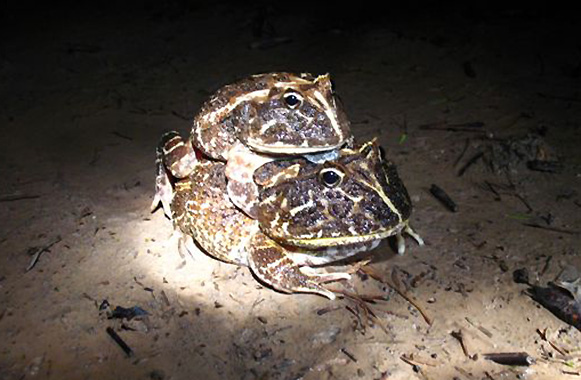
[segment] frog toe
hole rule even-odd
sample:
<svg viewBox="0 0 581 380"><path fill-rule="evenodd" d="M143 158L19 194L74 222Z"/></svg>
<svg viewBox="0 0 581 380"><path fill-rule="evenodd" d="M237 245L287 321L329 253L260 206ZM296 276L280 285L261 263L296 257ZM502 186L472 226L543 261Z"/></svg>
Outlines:
<svg viewBox="0 0 581 380"><path fill-rule="evenodd" d="M160 202L165 215L170 219L172 219L171 215L171 202L173 198L173 190L171 182L167 173L164 167L158 167L158 173L156 179L156 191L150 209L151 213L158 209Z"/></svg>

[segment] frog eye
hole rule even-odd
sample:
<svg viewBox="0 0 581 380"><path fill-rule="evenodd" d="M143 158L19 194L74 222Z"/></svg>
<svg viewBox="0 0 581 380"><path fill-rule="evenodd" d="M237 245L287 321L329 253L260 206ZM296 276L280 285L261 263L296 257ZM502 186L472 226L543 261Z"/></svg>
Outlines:
<svg viewBox="0 0 581 380"><path fill-rule="evenodd" d="M322 184L328 188L332 188L336 187L341 184L344 176L343 172L335 168L328 168L322 169L319 173L319 179Z"/></svg>
<svg viewBox="0 0 581 380"><path fill-rule="evenodd" d="M286 104L289 108L294 109L301 105L303 99L301 95L293 91L289 91L284 94L283 98Z"/></svg>

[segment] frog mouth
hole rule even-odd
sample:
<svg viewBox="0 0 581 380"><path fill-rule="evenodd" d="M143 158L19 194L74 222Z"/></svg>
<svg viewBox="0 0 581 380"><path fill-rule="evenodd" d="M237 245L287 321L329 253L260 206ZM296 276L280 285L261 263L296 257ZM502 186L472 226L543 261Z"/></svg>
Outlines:
<svg viewBox="0 0 581 380"><path fill-rule="evenodd" d="M271 144L266 145L257 143L252 141L248 141L247 144L254 150L261 153L277 154L286 155L299 155L313 153L318 153L332 150L340 148L345 142L333 145L315 146L300 146L278 142Z"/></svg>
<svg viewBox="0 0 581 380"><path fill-rule="evenodd" d="M324 237L284 238L285 244L310 248L318 248L327 247L348 245L367 242L375 240L380 240L396 234L400 233L401 228L399 226L391 229L379 231L375 233L363 235L330 237Z"/></svg>

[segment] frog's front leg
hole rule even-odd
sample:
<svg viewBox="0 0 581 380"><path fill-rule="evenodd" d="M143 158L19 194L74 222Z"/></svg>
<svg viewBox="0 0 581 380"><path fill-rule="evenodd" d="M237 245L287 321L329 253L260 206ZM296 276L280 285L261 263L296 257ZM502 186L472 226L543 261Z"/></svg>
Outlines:
<svg viewBox="0 0 581 380"><path fill-rule="evenodd" d="M254 152L239 143L234 145L228 154L228 160L226 165L225 174L228 179L227 190L230 200L240 209L252 218L256 218L256 208L259 201L259 197L258 188L253 179L254 171L259 167L274 159Z"/></svg>
<svg viewBox="0 0 581 380"><path fill-rule="evenodd" d="M161 202L164 213L171 219L171 213L170 206L173 195L172 182L168 172L169 171L173 177L179 179L187 177L193 170L197 162L196 153L190 141L184 141L177 131L171 131L163 134L156 150L156 192L151 207L151 211L155 210Z"/></svg>
<svg viewBox="0 0 581 380"><path fill-rule="evenodd" d="M417 242L420 247L425 245L424 241L419 234L410 227L409 222L406 222L404 227L401 231L396 234L398 253L398 255L404 255L405 251L405 240L402 234L406 233L412 237Z"/></svg>
<svg viewBox="0 0 581 380"><path fill-rule="evenodd" d="M254 274L262 281L280 291L287 293L302 292L319 294L332 300L335 299L335 294L322 286L321 283L351 278L351 274L342 272L330 273L319 273L312 270L308 267L301 267L294 261L291 258L283 247L259 231L250 240L248 250L249 254L248 261L249 266Z"/></svg>

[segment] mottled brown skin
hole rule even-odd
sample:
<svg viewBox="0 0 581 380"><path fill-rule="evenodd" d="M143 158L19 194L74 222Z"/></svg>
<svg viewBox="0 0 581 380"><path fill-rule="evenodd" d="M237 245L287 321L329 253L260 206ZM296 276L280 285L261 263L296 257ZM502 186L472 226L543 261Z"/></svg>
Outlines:
<svg viewBox="0 0 581 380"><path fill-rule="evenodd" d="M261 281L283 292L311 292L334 298L333 294L320 285L324 282L350 278L349 273L318 273L308 266L319 265L349 257L360 251L371 248L381 239L407 230L411 205L404 187L390 164L381 160L376 143L369 143L356 150L342 149L338 160L316 165L304 159L268 163L255 173L255 180L260 186L260 217L256 221L238 210L226 193L227 182L224 163L212 161L200 161L188 179L177 181L171 207L174 224L182 233L193 238L209 254L223 261L248 266ZM329 171L341 171L341 183L328 183L331 176L323 174ZM313 207L302 208L313 203Z"/></svg>
<svg viewBox="0 0 581 380"><path fill-rule="evenodd" d="M405 226L412 210L410 198L392 163L381 159L377 146L372 142L357 150L343 149L338 159L320 164L316 164L300 158L267 163L256 171L254 177L256 182L261 185L260 200L257 219L272 238L303 247L315 248L319 246L340 245L351 242L362 242L399 233ZM329 175L332 183L325 182L324 174Z"/></svg>
<svg viewBox="0 0 581 380"><path fill-rule="evenodd" d="M196 149L207 157L228 163L227 176L230 180L227 189L233 202L248 215L254 217L258 193L252 179L252 173L257 167L279 156L310 154L337 149L352 140L349 122L340 103L334 95L329 75L315 77L309 74L268 73L252 76L221 88L205 103L195 118L189 139L185 142L177 132L169 132L170 138L163 136L164 142L158 152L158 166L163 165L175 179L185 178L193 171L196 160ZM168 181L166 172L158 167L157 194L153 208L161 201L165 212L169 215L167 207L171 191L165 185Z"/></svg>
<svg viewBox="0 0 581 380"><path fill-rule="evenodd" d="M317 152L339 148L351 137L350 126L342 107L334 95L329 75L315 77L310 74L295 74L282 72L255 75L221 88L205 103L194 121L191 136L192 145L196 146L205 154L211 158L224 161L228 161L228 153L236 143L240 141L254 151L269 154L299 154Z"/></svg>

